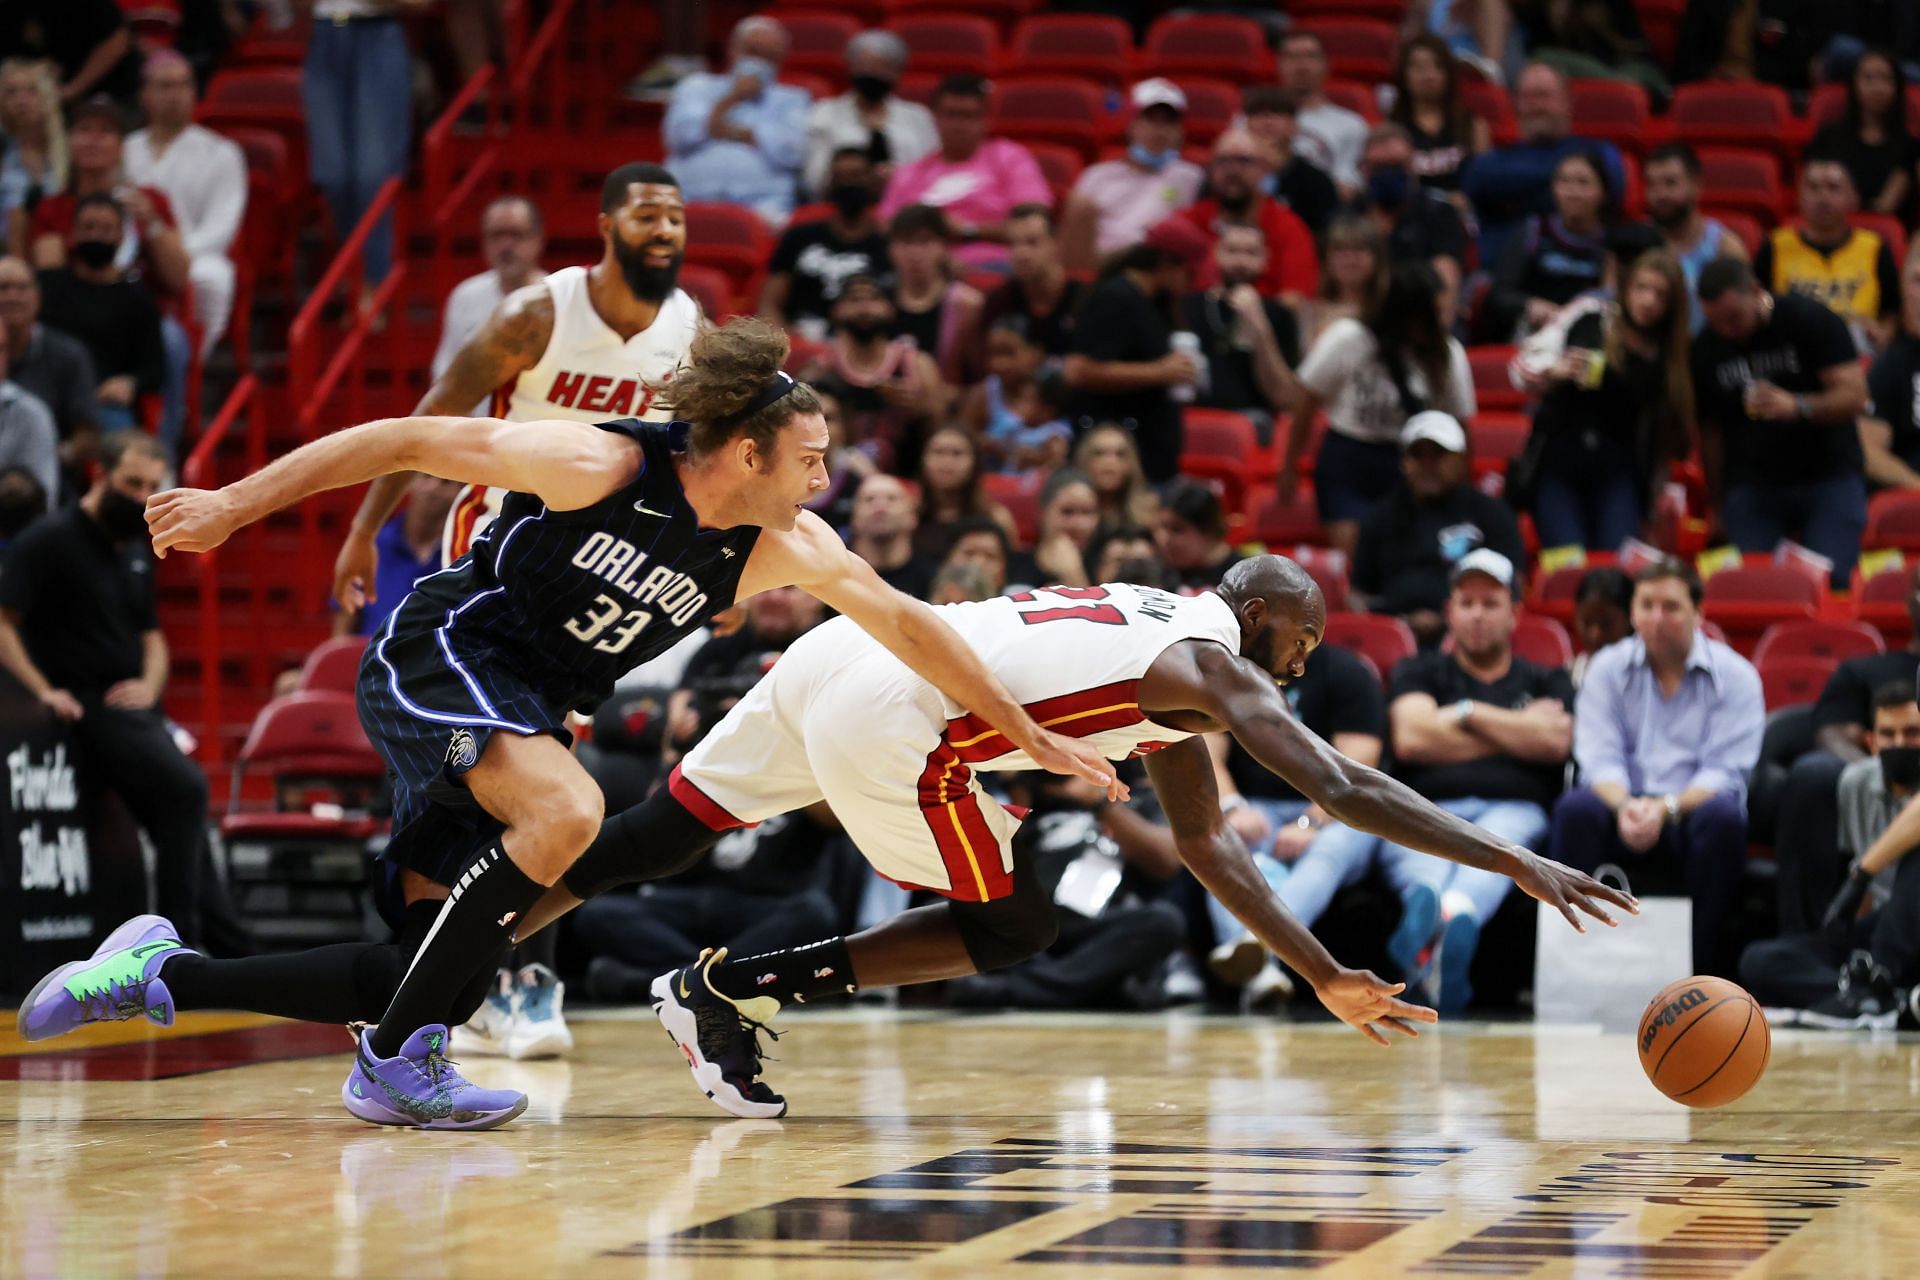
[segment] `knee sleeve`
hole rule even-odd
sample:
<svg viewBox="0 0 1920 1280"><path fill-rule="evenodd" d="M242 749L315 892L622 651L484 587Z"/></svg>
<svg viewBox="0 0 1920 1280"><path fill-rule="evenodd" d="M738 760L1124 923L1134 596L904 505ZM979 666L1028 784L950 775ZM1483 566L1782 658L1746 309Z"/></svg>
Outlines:
<svg viewBox="0 0 1920 1280"><path fill-rule="evenodd" d="M1058 920L1050 892L1038 879L1028 858L1016 857L1011 895L985 903L948 901L949 913L978 972L983 973L1011 966L1048 949L1058 936Z"/></svg>
<svg viewBox="0 0 1920 1280"><path fill-rule="evenodd" d="M662 879L693 866L722 835L697 819L663 787L641 804L604 820L598 837L561 877L567 891L584 900L620 885Z"/></svg>

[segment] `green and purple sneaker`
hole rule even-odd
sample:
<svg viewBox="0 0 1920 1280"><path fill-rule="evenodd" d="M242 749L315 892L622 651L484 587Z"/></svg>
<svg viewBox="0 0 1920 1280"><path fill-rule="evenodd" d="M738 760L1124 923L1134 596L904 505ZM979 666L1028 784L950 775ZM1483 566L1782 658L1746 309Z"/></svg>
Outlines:
<svg viewBox="0 0 1920 1280"><path fill-rule="evenodd" d="M20 1036L29 1042L51 1039L93 1022L122 1021L141 1016L158 1026L170 1026L175 1018L172 997L158 975L166 958L189 950L179 940L174 924L159 915L143 915L132 918L113 931L88 960L69 963L51 972L34 987L20 1008L17 1025Z"/></svg>

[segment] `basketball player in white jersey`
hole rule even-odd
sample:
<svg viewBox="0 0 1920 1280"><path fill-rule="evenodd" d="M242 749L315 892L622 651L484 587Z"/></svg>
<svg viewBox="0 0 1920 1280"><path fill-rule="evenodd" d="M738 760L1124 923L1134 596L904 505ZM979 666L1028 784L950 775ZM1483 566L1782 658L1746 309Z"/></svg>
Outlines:
<svg viewBox="0 0 1920 1280"><path fill-rule="evenodd" d="M522 938L594 892L686 867L727 830L824 800L881 876L946 897L852 936L736 961L714 952L653 982L653 1005L709 1098L737 1116L782 1116L787 1104L760 1079L756 1033L785 1001L957 977L1014 964L1051 944L1056 926L1051 894L1010 848L1020 818L983 792L974 771L1033 770L1034 762L988 724L967 713L849 623L835 619L804 636L684 760L654 797L605 823L600 837L526 917ZM1384 1046L1380 1025L1405 1033L1439 1015L1396 998L1405 987L1340 965L1284 907L1222 816L1204 732L1228 731L1259 761L1346 824L1466 865L1499 870L1582 929L1576 909L1612 925L1601 902L1636 911L1634 899L1450 815L1385 775L1352 761L1300 726L1280 688L1298 675L1325 632L1325 604L1315 582L1292 560L1261 555L1232 567L1218 593L1188 598L1127 584L1049 588L940 610L945 619L1039 724L1086 742L1109 760L1143 757L1184 863L1257 938L1303 977L1332 1012Z"/></svg>
<svg viewBox="0 0 1920 1280"><path fill-rule="evenodd" d="M702 319L699 304L676 286L686 240L684 203L675 177L662 166L634 162L613 170L603 185L599 223L604 255L593 267L565 267L508 295L484 325L464 344L415 410L415 416L461 416L492 396L498 416L514 421L568 420L594 424L620 418L666 421L671 417L648 386L666 380L681 363ZM371 485L336 561L334 596L344 606L357 606L371 596L377 562L374 539L399 504L412 477L404 473L382 478ZM443 540L443 563L453 564L497 515L504 495L498 488L472 485L462 489L449 515Z"/></svg>

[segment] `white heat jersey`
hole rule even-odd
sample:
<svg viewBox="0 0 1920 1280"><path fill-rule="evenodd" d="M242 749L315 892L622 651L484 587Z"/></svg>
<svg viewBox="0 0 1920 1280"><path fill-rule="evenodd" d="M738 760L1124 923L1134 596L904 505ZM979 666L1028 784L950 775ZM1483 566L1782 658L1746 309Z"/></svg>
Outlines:
<svg viewBox="0 0 1920 1280"><path fill-rule="evenodd" d="M503 417L515 421L565 420L594 423L627 417L663 421L671 415L657 405L648 384L666 380L684 360L701 320L700 306L683 290L675 290L662 304L653 324L625 341L605 323L591 304L587 267L575 266L555 271L544 280L554 302L554 325L541 358L514 382ZM497 515L505 491L468 485L455 501L443 537L444 563L453 564Z"/></svg>
<svg viewBox="0 0 1920 1280"><path fill-rule="evenodd" d="M1241 635L1238 617L1218 594L1184 597L1145 587L1117 583L1083 588L1049 587L981 602L946 606L939 613L1041 726L1091 743L1107 758L1117 760L1149 753L1194 735L1149 721L1138 705L1138 685L1154 661L1170 646L1186 640L1208 640L1237 654ZM947 741L962 762L977 770L1008 771L1037 767L990 725L947 699Z"/></svg>

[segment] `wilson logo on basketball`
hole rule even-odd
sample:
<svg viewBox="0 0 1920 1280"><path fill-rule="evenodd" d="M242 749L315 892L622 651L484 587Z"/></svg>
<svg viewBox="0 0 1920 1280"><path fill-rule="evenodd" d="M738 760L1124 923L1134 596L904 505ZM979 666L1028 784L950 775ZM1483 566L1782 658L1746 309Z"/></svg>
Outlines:
<svg viewBox="0 0 1920 1280"><path fill-rule="evenodd" d="M545 399L555 406L612 414L631 415L644 414L651 404L654 393L637 378L618 378L561 370L556 373Z"/></svg>
<svg viewBox="0 0 1920 1280"><path fill-rule="evenodd" d="M1643 1053L1651 1046L1660 1029L1673 1025L1683 1013L1706 1003L1707 995L1700 988L1691 988L1669 1003L1656 1015L1650 1018L1642 1034L1640 1048Z"/></svg>

